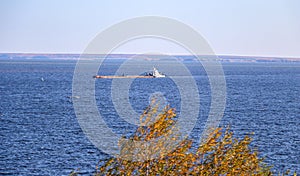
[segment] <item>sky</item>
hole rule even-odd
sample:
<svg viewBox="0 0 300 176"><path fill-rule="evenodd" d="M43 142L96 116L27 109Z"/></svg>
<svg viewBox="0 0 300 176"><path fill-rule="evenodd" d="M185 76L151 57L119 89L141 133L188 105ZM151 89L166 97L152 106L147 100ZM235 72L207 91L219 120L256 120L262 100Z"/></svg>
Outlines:
<svg viewBox="0 0 300 176"><path fill-rule="evenodd" d="M269 56L286 57L300 57L300 0L241 0L188 0L184 1L180 0L111 0L106 1L94 0L17 0L0 0L0 52L7 53L82 53L95 36L111 26L125 20L136 17L149 16L158 16L172 18L188 25L194 29L207 40L210 46L217 55ZM115 53L141 53L150 52L174 54L186 54L187 52L184 48L174 43L160 39L146 38L135 40L125 43L114 50Z"/></svg>

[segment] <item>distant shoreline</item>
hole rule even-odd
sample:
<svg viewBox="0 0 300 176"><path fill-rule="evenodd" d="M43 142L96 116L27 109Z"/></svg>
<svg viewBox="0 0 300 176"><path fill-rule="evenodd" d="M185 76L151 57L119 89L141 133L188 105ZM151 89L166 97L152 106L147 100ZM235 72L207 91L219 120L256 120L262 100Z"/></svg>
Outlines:
<svg viewBox="0 0 300 176"><path fill-rule="evenodd" d="M103 54L88 54L84 55L78 54L58 54L36 53L38 54L32 53L0 53L0 60L17 60L21 59L36 60L78 60L79 58L90 59L100 58L119 59L126 59L131 58L139 54L111 54L107 55ZM218 57L219 61L224 62L250 63L263 62L300 62L300 58L286 57L282 57L248 56L238 56L222 55L218 55ZM174 57L178 58L180 60L185 61L189 61L198 60L192 55L171 55ZM165 55L139 55L142 56L147 60L158 60L163 59L167 56ZM201 57L212 57L210 56L198 56Z"/></svg>

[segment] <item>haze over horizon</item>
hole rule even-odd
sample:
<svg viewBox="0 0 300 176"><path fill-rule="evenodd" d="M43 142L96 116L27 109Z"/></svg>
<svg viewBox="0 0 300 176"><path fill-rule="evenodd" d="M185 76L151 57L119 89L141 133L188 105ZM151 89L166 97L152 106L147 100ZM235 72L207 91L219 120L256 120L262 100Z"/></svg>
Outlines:
<svg viewBox="0 0 300 176"><path fill-rule="evenodd" d="M234 1L235 0L221 1L215 0L207 2L203 1L192 1L186 2L169 0L161 2L157 0L151 1L128 1L124 2L115 0L107 2L101 2L94 0L86 1L85 5L80 1L61 1L57 0L49 1L27 0L22 1L14 0L2 0L0 3L0 21L1 25L0 36L0 53L61 53L65 54L72 53L82 53L90 41L99 33L112 25L127 19L143 16L159 16L171 18L184 23L190 26L200 33L207 41L217 55L260 56L283 57L293 57L300 58L300 2L296 0L267 0L262 2L258 0ZM169 41L151 38L143 38L128 42L115 49L112 53L145 53L188 54L188 52L180 46Z"/></svg>

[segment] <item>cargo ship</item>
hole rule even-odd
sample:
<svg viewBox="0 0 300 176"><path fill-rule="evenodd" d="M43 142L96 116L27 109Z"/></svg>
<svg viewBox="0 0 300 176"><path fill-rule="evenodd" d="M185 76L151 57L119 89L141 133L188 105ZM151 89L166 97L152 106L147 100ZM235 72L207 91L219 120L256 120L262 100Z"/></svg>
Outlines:
<svg viewBox="0 0 300 176"><path fill-rule="evenodd" d="M152 72L147 73L144 75L123 75L117 76L119 75L96 75L92 77L94 78L107 79L124 78L132 78L130 79L135 78L163 78L167 76L165 75L164 74L159 72L154 66Z"/></svg>

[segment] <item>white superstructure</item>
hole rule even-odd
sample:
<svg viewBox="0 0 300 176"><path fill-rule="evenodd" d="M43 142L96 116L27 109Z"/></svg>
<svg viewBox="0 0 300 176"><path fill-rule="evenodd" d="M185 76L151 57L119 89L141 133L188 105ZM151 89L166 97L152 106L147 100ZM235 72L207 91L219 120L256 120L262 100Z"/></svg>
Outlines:
<svg viewBox="0 0 300 176"><path fill-rule="evenodd" d="M153 76L153 77L158 78L166 77L165 76L165 75L161 73L154 67L153 68L153 74L152 72Z"/></svg>

